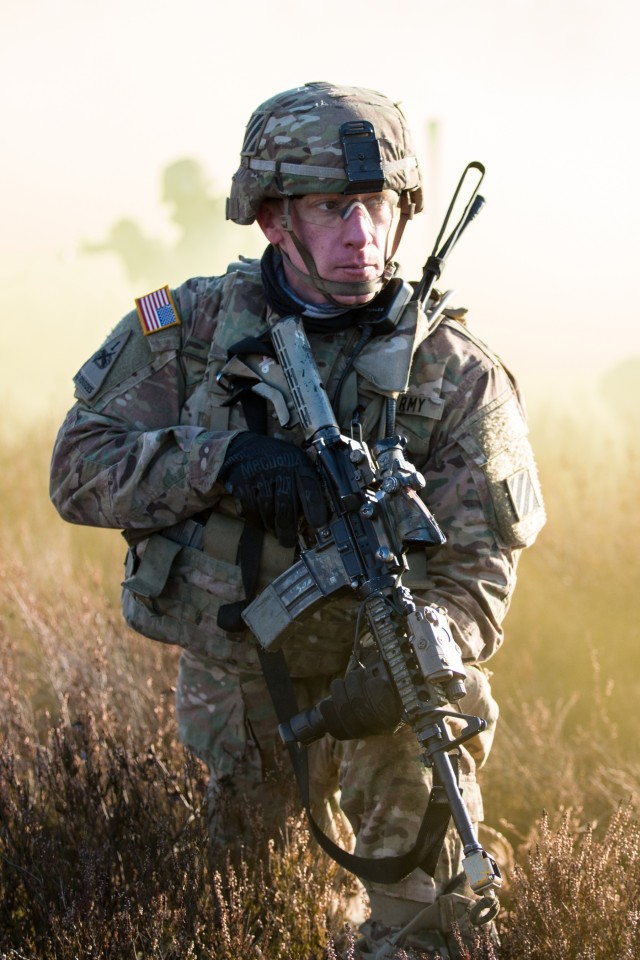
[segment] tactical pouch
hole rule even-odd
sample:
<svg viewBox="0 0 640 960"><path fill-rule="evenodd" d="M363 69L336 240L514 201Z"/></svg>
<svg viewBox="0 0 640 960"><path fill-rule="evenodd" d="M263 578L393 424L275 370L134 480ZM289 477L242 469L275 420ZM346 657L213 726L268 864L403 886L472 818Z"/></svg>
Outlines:
<svg viewBox="0 0 640 960"><path fill-rule="evenodd" d="M121 585L136 596L140 602L149 607L152 611L156 610L156 598L160 596L165 587L174 558L181 549L181 544L165 537L156 535L150 538L147 544L142 564L138 560L135 547L131 548L127 557L127 564L125 570L128 575Z"/></svg>
<svg viewBox="0 0 640 960"><path fill-rule="evenodd" d="M221 605L238 601L243 598L243 586L239 567L213 557L199 549L176 542L160 534L155 534L130 550L127 565L128 576L122 584L122 612L128 625L145 636L162 642L180 645L196 655L258 667L257 654L247 638L232 639L217 626L217 614Z"/></svg>
<svg viewBox="0 0 640 960"><path fill-rule="evenodd" d="M180 645L194 654L260 671L255 641L249 629L241 633L229 634L217 624L220 606L238 603L246 597L241 570L236 561L243 522L234 515L215 509L204 525L188 520L153 535L132 547L127 556L121 601L123 616L128 625L145 636L166 643ZM321 671L324 676L332 676L345 671L353 640L352 597L338 597L320 613L315 613L301 636L295 635L285 647L289 670L294 677L309 677ZM258 588L263 589L294 562L294 551L279 544L275 537L267 533L264 538Z"/></svg>

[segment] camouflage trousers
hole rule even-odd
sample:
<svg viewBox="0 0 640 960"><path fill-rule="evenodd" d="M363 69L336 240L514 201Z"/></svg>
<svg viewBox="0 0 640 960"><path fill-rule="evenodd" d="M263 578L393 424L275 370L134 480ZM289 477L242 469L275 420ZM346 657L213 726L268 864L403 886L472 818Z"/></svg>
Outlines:
<svg viewBox="0 0 640 960"><path fill-rule="evenodd" d="M177 710L180 739L208 765L212 847L219 850L245 836L248 824L243 821L243 804L261 812L264 830L276 837L284 825L293 776L287 756L277 734L277 723L265 682L259 674L183 651L177 687ZM403 854L412 848L427 804L431 786L431 772L419 761L420 747L410 727L402 726L393 733L345 742L326 736L309 747L310 791L314 815L328 835L361 856L374 857ZM461 711L485 717L489 728L463 748L460 763L460 784L472 821L482 820L482 803L475 773L486 759L493 737L498 712L484 671L474 666L468 669L467 695L461 702ZM433 878L418 868L397 884L365 884L368 893L431 904L461 870L462 848L454 828L450 828ZM300 710L309 707L327 694L329 678L294 679Z"/></svg>

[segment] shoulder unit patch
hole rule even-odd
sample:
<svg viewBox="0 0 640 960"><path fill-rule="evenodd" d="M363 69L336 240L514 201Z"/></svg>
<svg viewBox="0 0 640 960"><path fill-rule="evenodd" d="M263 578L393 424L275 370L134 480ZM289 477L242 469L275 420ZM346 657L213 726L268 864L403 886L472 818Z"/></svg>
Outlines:
<svg viewBox="0 0 640 960"><path fill-rule="evenodd" d="M135 300L136 307L143 331L145 336L176 325L181 322L168 285L161 288Z"/></svg>
<svg viewBox="0 0 640 960"><path fill-rule="evenodd" d="M129 329L107 341L89 360L88 360L73 378L76 389L76 395L84 400L92 399L101 386L113 364L125 345L130 334Z"/></svg>

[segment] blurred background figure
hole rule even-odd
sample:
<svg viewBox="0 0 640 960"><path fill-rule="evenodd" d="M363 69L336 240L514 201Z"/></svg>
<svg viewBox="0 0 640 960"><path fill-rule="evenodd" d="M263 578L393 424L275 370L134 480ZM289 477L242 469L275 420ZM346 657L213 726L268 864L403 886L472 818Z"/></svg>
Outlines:
<svg viewBox="0 0 640 960"><path fill-rule="evenodd" d="M148 235L138 223L127 217L120 218L112 225L103 241L82 243L79 252L87 254L114 254L120 262L129 281L149 285L175 283L187 276L207 275L225 269L229 261L237 257L236 245L238 234L237 226L225 218L225 195L215 193L201 164L193 158L182 158L166 166L161 176L161 200L167 206L172 224L178 230L174 244ZM257 232L250 238L249 251L243 239L243 252L248 256L260 256L264 245Z"/></svg>
<svg viewBox="0 0 640 960"><path fill-rule="evenodd" d="M93 254L111 253L116 255L124 268L128 280L134 283L144 280L148 281L150 277L156 273L169 253L164 244L157 239L146 236L140 226L134 220L123 218L113 224L102 242L83 242L80 247L80 253Z"/></svg>
<svg viewBox="0 0 640 960"><path fill-rule="evenodd" d="M215 239L220 231L220 224L225 223L225 197L210 195L208 182L200 163L186 157L171 164L165 168L162 178L162 200L170 208L172 220L180 232L173 251L175 258L180 260L187 272L192 265L206 259L206 263L197 273L208 271L211 266L211 251L215 244Z"/></svg>

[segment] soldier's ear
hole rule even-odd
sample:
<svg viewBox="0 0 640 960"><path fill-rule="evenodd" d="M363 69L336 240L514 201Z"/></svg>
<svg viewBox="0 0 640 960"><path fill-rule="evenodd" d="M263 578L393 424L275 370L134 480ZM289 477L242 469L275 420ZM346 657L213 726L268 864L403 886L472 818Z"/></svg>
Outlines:
<svg viewBox="0 0 640 960"><path fill-rule="evenodd" d="M261 205L256 218L259 225L266 237L273 246L279 246L285 238L285 232L281 223L281 218L283 206L281 201L276 199L264 200Z"/></svg>

